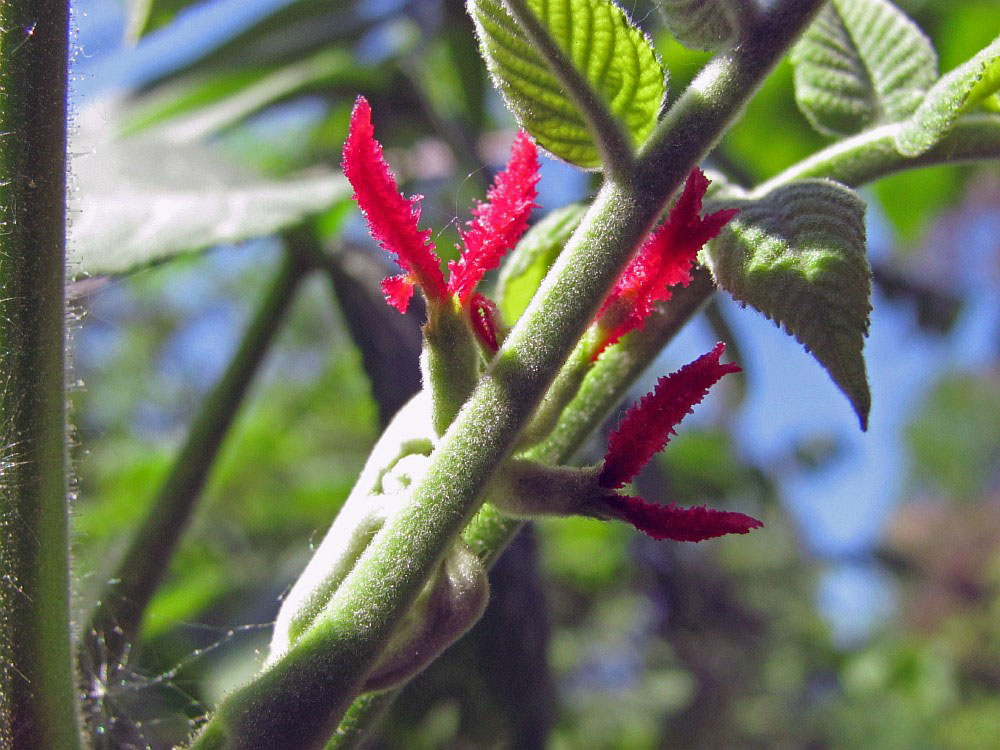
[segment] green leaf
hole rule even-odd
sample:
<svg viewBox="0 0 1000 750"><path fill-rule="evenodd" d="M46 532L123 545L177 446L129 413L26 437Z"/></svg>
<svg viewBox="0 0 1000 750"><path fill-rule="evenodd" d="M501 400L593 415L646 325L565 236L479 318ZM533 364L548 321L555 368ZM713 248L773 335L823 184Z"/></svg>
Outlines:
<svg viewBox="0 0 1000 750"><path fill-rule="evenodd" d="M352 55L346 50L331 48L309 57L264 73L241 71L208 76L202 80L190 81L179 87L165 87L168 91L159 91L134 105L135 113L127 116L128 122L122 135L128 135L158 125L162 128L162 137L177 142L197 141L232 126L274 104L313 89L338 85L361 86L372 76L372 70L354 63Z"/></svg>
<svg viewBox="0 0 1000 750"><path fill-rule="evenodd" d="M912 157L917 156L933 146L952 128L960 115L993 95L1000 87L1000 36L968 61L941 78L927 94L920 106L895 136L895 145L902 155Z"/></svg>
<svg viewBox="0 0 1000 750"><path fill-rule="evenodd" d="M662 11L669 31L684 46L695 49L714 50L732 45L737 38L739 30L736 24L732 0L658 0L658 4Z"/></svg>
<svg viewBox="0 0 1000 750"><path fill-rule="evenodd" d="M751 305L800 341L822 365L851 402L865 430L870 406L870 396L862 350L869 327L871 272L867 259L864 216L865 204L852 190L831 180L802 180L775 190L758 200L727 200L725 204L740 207L740 212L708 247L703 255L718 284L741 303Z"/></svg>
<svg viewBox="0 0 1000 750"><path fill-rule="evenodd" d="M284 180L266 180L225 160L218 152L198 144L178 144L143 137L96 144L86 124L82 122L72 151L82 154L73 164L76 189L72 195L73 219L69 235L70 266L74 273L93 274L121 273L179 253L271 234L326 209L350 195L350 187L340 173L321 171Z"/></svg>
<svg viewBox="0 0 1000 750"><path fill-rule="evenodd" d="M624 11L609 0L524 0L564 54L604 102L610 112L623 123L634 144L640 144L653 129L666 95L666 73L650 41L628 18ZM600 155L578 105L564 92L563 87L500 0L468 0L489 72L521 126L552 154L578 166L595 169L601 165Z"/></svg>
<svg viewBox="0 0 1000 750"><path fill-rule="evenodd" d="M527 306L545 275L581 221L587 207L581 204L571 204L551 212L526 232L501 270L496 297L504 321L512 326Z"/></svg>
<svg viewBox="0 0 1000 750"><path fill-rule="evenodd" d="M900 121L911 115L919 106L924 94L937 78L937 58L931 43L919 28L895 6L885 0L833 0L822 11L793 49L791 58L795 69L795 95L800 108L816 129L825 134L834 136L849 135L875 124Z"/></svg>

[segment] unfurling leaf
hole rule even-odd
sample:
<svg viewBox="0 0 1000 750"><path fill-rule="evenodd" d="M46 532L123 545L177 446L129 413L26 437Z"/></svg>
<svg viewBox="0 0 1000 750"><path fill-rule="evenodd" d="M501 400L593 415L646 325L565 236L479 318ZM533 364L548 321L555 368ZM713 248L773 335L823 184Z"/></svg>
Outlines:
<svg viewBox="0 0 1000 750"><path fill-rule="evenodd" d="M993 42L965 63L944 76L931 88L914 114L902 127L895 137L895 144L900 153L909 157L917 156L933 146L953 127L959 116L994 94L1000 87L1000 35Z"/></svg>
<svg viewBox="0 0 1000 750"><path fill-rule="evenodd" d="M523 0L570 63L589 84L608 110L621 121L635 146L641 143L654 127L666 94L666 73L649 39L629 20L624 10L609 0ZM561 83L500 0L468 0L489 72L521 126L554 155L582 168L600 168L601 156L578 105L566 94Z"/></svg>
<svg viewBox="0 0 1000 750"><path fill-rule="evenodd" d="M751 305L800 341L822 365L851 402L865 430L870 406L870 394L862 351L869 326L871 273L867 258L864 220L865 204L852 190L830 180L804 180L776 189L757 201L737 202L741 212L702 253L718 285L730 293L738 302Z"/></svg>
<svg viewBox="0 0 1000 750"><path fill-rule="evenodd" d="M763 527L763 522L741 513L711 509L703 506L683 508L673 503L658 505L633 496L611 494L605 497L606 506L616 515L654 539L697 542L733 533L746 534L751 530Z"/></svg>
<svg viewBox="0 0 1000 750"><path fill-rule="evenodd" d="M714 50L733 45L738 37L739 31L736 25L736 18L730 8L733 0L658 0L658 4L663 13L668 28L673 36L684 46L695 49Z"/></svg>
<svg viewBox="0 0 1000 750"><path fill-rule="evenodd" d="M545 275L581 221L587 207L580 204L571 204L551 212L526 232L501 270L496 297L499 301L499 308L505 322L510 325L516 321L527 306Z"/></svg>
<svg viewBox="0 0 1000 750"><path fill-rule="evenodd" d="M370 105L364 97L358 97L352 113L349 132L343 150L343 171L354 189L354 197L367 221L371 235L384 250L394 255L399 265L407 271L405 275L391 279L382 287L390 304L405 313L414 283L420 285L429 301L439 303L447 298L447 288L433 244L430 239L431 230L419 230L420 196L406 198L400 193L394 177L383 157L381 144L374 138Z"/></svg>
<svg viewBox="0 0 1000 750"><path fill-rule="evenodd" d="M875 124L902 121L916 110L926 92L937 78L937 58L931 43L919 28L895 6L886 0L831 0L793 49L791 59L794 66L795 95L799 107L817 130L828 135L849 135Z"/></svg>

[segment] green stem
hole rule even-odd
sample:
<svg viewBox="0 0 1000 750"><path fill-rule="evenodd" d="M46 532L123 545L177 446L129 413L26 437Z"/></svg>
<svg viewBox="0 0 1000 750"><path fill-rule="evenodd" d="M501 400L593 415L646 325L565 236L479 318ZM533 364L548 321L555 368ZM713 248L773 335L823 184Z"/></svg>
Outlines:
<svg viewBox="0 0 1000 750"><path fill-rule="evenodd" d="M832 179L854 188L889 175L916 168L957 162L1000 158L1000 115L986 112L962 116L940 142L919 156L911 158L902 156L894 147L894 134L901 128L898 123L871 129L837 142L801 161L756 187L750 194L754 197L759 197L776 188L799 179L820 177Z"/></svg>
<svg viewBox="0 0 1000 750"><path fill-rule="evenodd" d="M69 9L68 0L6 0L0 4L0 208L3 212L0 248L0 372L3 378L0 404L0 610L0 746L6 748L80 748L80 736L71 646L68 523L69 507L65 381L66 316L65 283L67 96Z"/></svg>
<svg viewBox="0 0 1000 750"><path fill-rule="evenodd" d="M311 266L303 251L295 247L305 240L297 234L287 237L288 247L277 271L224 374L205 398L186 440L147 514L109 582L105 587L85 632L80 655L82 677L87 683L106 678L106 669L120 669L122 658L138 636L146 609L168 568L175 549L194 511L201 492L225 438L272 343L299 284ZM99 702L99 685L85 684L86 693ZM95 712L92 720L99 722L99 706L87 706Z"/></svg>

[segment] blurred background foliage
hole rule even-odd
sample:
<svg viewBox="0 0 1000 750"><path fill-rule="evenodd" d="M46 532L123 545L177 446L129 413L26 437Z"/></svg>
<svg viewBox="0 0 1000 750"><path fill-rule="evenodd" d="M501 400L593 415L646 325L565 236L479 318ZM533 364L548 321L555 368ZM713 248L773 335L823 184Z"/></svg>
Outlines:
<svg viewBox="0 0 1000 750"><path fill-rule="evenodd" d="M856 456L834 430L802 430L762 460L737 418L760 397L759 354L731 304L713 305L693 330L732 340L748 378L708 402L639 481L648 498L748 509L767 523L762 532L695 545L654 543L619 525L574 519L538 523L520 537L494 570L491 609L473 632L403 692L370 745L381 748L991 748L1000 747L1000 400L997 274L1000 186L996 165L936 168L885 179L870 189L877 302L904 320L905 345L920 350L923 387L912 392L898 437L905 460L883 462L883 493L824 498L829 512L851 515L876 499L886 511L862 541L832 548L789 488L821 493L823 472ZM270 184L289 185L303 174L336 171L350 107L359 92L371 100L378 134L408 193L424 193L424 222L447 253L471 199L480 197L513 135L513 123L487 80L462 3L445 0L291 0L249 3L172 0L78 1L77 100L81 125L96 107L103 137L133 149L116 199L131 205L154 199L134 185L150 184L156 160L183 160L186 147L207 149ZM259 665L278 603L346 496L382 424L416 387L417 310L405 319L386 309L375 287L386 269L341 190L320 207L294 198L269 232L308 216L331 259L302 288L226 441L166 581L146 615L142 637L128 653L124 680L108 686L104 702L108 733L118 747L171 747L224 691ZM224 370L281 255L280 239L262 237L197 253L210 239L128 258L129 274L106 276L86 264L72 289L79 318L72 338L78 388L73 393L78 498L74 510L81 623L165 475L203 398ZM794 107L789 65L781 65L713 155L711 163L747 185L773 174L825 144ZM1000 7L991 0L900 0L900 5L933 37L946 71L986 44L1000 30ZM674 97L707 58L672 41L650 2L630 0L627 10L653 37L670 70ZM594 178L547 160L537 217L592 190ZM807 410L844 409L831 393L819 392ZM985 342L973 355L961 352L971 329ZM781 357L805 359L791 340Z"/></svg>

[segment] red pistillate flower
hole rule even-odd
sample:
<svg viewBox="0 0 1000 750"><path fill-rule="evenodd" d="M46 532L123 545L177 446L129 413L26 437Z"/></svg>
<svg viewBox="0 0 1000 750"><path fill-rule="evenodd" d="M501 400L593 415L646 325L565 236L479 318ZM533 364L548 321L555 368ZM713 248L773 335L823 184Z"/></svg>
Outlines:
<svg viewBox="0 0 1000 750"><path fill-rule="evenodd" d="M447 288L433 244L430 240L431 230L418 229L421 195L407 199L401 195L394 177L383 157L381 144L374 138L370 105L364 97L358 97L351 115L348 136L344 146L342 166L345 175L354 189L354 197L367 221L373 237L381 247L395 256L398 263L408 273L386 280L381 287L390 305L405 313L415 283L420 285L428 299L442 301L447 298Z"/></svg>
<svg viewBox="0 0 1000 750"><path fill-rule="evenodd" d="M498 330L500 323L500 315L496 304L491 300L480 293L472 293L470 307L470 314L473 331L480 340L491 352L495 353L499 348Z"/></svg>
<svg viewBox="0 0 1000 750"><path fill-rule="evenodd" d="M520 130L513 143L507 167L495 177L493 184L488 191L486 203L477 202L472 211L473 220L467 222L468 230L460 232L464 247L459 260L449 262L450 276L447 291L457 295L462 304L466 302L485 272L497 268L503 255L516 244L528 226L528 219L535 205L539 168L536 146L524 132Z"/></svg>
<svg viewBox="0 0 1000 750"><path fill-rule="evenodd" d="M652 393L646 395L627 412L620 425L609 437L609 446L599 478L599 485L609 489L621 488L630 481L655 453L664 448L676 426L708 392L709 388L726 374L741 370L735 363L720 364L720 359L726 347L721 341L709 352L673 373L659 379Z"/></svg>
<svg viewBox="0 0 1000 750"><path fill-rule="evenodd" d="M709 352L672 374L659 379L652 393L648 394L629 410L619 426L609 438L609 447L598 480L599 486L611 490L620 488L629 482L657 451L665 446L676 426L708 392L709 388L726 374L741 370L737 365L719 363L725 347L721 341ZM609 492L601 497L605 512L632 524L652 538L695 542L731 533L746 533L763 525L760 521L740 513L716 510L703 507L682 508L673 503L663 506L649 503L641 498Z"/></svg>
<svg viewBox="0 0 1000 750"><path fill-rule="evenodd" d="M673 503L665 505L655 505L637 497L609 494L604 499L607 506L617 515L654 539L697 542L732 533L746 534L752 529L763 527L763 522L741 513L711 509L703 506L683 508Z"/></svg>
<svg viewBox="0 0 1000 750"><path fill-rule="evenodd" d="M709 181L700 169L695 168L688 176L683 192L671 210L666 221L645 240L624 271L598 313L598 324L606 332L593 356L594 360L606 348L628 333L641 328L657 302L669 299L671 295L669 288L680 283L685 286L691 282L691 268L699 251L706 242L718 235L722 228L738 211L734 209L723 209L701 218L700 212Z"/></svg>

